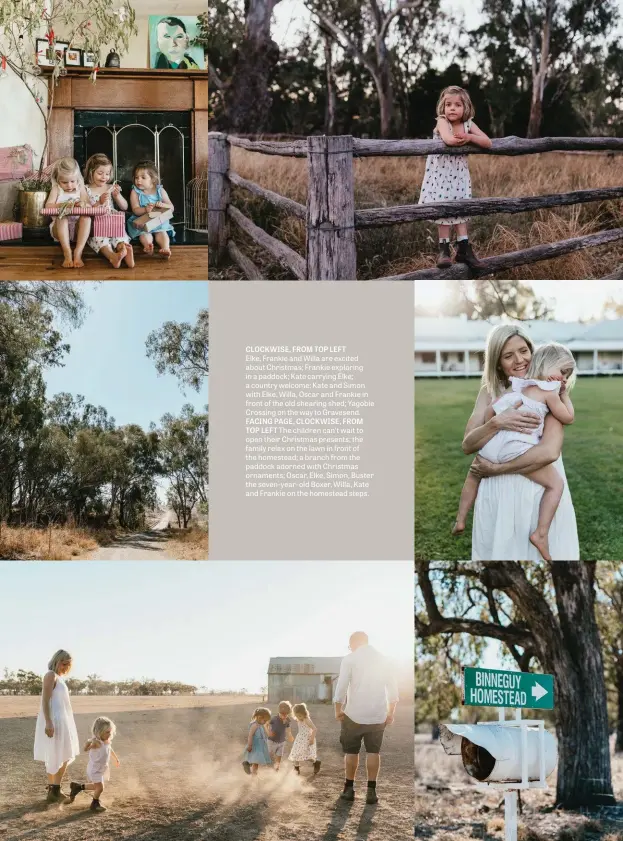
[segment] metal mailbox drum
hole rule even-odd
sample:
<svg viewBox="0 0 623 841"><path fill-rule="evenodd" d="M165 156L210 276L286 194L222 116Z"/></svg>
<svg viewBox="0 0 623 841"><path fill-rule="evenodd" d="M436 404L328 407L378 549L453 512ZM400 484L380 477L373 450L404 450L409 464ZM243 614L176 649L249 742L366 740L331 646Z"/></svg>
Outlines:
<svg viewBox="0 0 623 841"><path fill-rule="evenodd" d="M493 724L481 725L450 725L440 725L440 741L447 754L460 754L466 771L469 775L482 782L516 782L522 780L521 745L522 734L519 727L510 727ZM538 729L529 729L527 733L527 769L529 781L536 781L540 779L539 745L540 734ZM545 777L549 776L557 765L557 746L554 735L544 730L544 765Z"/></svg>

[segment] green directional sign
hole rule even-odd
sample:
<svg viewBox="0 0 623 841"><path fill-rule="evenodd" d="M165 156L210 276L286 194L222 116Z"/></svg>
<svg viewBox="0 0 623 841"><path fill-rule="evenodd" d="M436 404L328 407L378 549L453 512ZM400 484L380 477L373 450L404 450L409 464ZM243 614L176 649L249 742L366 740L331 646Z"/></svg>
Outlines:
<svg viewBox="0 0 623 841"><path fill-rule="evenodd" d="M543 709L554 709L554 681L552 675L527 673L516 671L502 671L478 668L463 667L462 673L462 704L467 705Z"/></svg>

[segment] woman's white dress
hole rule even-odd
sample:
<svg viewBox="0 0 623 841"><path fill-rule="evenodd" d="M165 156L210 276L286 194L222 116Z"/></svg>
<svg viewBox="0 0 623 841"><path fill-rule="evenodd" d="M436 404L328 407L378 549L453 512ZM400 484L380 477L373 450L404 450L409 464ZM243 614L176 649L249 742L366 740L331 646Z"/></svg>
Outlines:
<svg viewBox="0 0 623 841"><path fill-rule="evenodd" d="M481 480L475 505L472 532L472 561L497 560L502 561L519 560L542 561L539 551L529 542L529 535L536 529L540 502L544 489L521 474L507 474ZM554 464L565 481L563 494L549 532L549 548L553 560L580 560L579 545L575 513L563 466L562 456Z"/></svg>
<svg viewBox="0 0 623 841"><path fill-rule="evenodd" d="M50 713L54 729L54 735L51 739L45 733L45 719L42 703L40 708L36 724L34 751L34 760L45 762L47 774L55 774L65 762L71 763L80 752L80 747L68 690L64 681L60 676L56 676L56 681L50 701Z"/></svg>
<svg viewBox="0 0 623 841"><path fill-rule="evenodd" d="M309 741L312 731L310 727L304 723L299 722L297 735L292 746L289 756L290 760L297 763L304 761L315 761L317 758L317 746L315 740L310 746Z"/></svg>

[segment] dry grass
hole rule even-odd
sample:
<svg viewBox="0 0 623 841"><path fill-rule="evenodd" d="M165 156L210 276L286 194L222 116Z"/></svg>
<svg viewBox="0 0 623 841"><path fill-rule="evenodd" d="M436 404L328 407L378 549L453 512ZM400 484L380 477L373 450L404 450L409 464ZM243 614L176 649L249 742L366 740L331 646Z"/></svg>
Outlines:
<svg viewBox="0 0 623 841"><path fill-rule="evenodd" d="M50 529L46 528L16 527L3 525L0 534L0 559L9 560L64 560L78 558L84 554L98 549L100 545L110 542L115 533L113 529L108 530L102 529L97 530L81 529L68 526L57 526Z"/></svg>
<svg viewBox="0 0 623 841"><path fill-rule="evenodd" d="M510 197L545 194L620 185L623 181L623 156L599 154L589 155L551 153L510 158L477 156L470 159L474 197ZM470 225L470 235L480 256L484 257L616 227L623 227L623 204L619 201L607 201L541 211L474 218ZM434 223L417 222L357 232L359 277L364 280L434 266L437 231ZM357 209L417 203L425 166L425 158L407 157L358 158L355 162L355 200ZM246 178L304 204L307 190L307 160L263 155L238 148L232 148L232 168ZM588 249L554 260L521 267L499 276L505 278L534 279L582 279L603 277L623 262L623 242L594 249ZM305 226L302 221L281 213L266 202L240 189L234 189L233 196L236 205L259 225L303 255L305 247ZM235 228L234 237L270 279L286 279L290 274ZM214 279L243 279L236 267L228 266L210 275Z"/></svg>
<svg viewBox="0 0 623 841"><path fill-rule="evenodd" d="M166 533L171 536L167 546L167 551L178 560L207 560L209 539L207 530L196 526L185 530L172 528Z"/></svg>

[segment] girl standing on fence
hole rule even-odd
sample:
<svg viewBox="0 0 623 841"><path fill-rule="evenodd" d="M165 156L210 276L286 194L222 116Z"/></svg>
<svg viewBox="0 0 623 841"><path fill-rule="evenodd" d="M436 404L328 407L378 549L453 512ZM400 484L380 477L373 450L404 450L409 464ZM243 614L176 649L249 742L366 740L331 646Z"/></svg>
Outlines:
<svg viewBox="0 0 623 841"><path fill-rule="evenodd" d="M475 111L467 90L457 86L450 86L443 89L437 104L437 120L433 136L442 139L447 146L462 146L470 142L487 149L491 147L491 140L473 122ZM425 173L419 200L420 204L436 203L471 198L472 194L470 174L467 155L436 154L427 157ZM439 252L436 266L441 269L449 268L452 263L450 247L451 226L456 226L457 242L455 261L476 268L481 265L474 253L468 238L467 225L468 219L464 217L436 218L439 234Z"/></svg>

